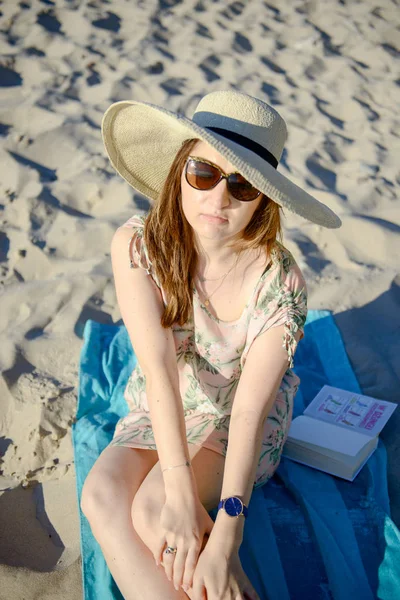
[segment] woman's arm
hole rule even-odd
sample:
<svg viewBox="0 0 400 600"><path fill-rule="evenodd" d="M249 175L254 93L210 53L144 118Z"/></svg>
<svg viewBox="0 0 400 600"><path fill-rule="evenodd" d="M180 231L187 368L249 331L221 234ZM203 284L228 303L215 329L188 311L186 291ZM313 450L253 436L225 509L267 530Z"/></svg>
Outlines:
<svg viewBox="0 0 400 600"><path fill-rule="evenodd" d="M288 353L282 346L282 338L285 326L281 325L270 329L255 339L250 349L242 372L232 408L221 498L238 495L247 506L250 500L262 446L263 426L276 398L282 378L288 367ZM237 550L243 539L244 517L233 518L226 514L224 510L219 510L211 536L214 541L221 542L230 549ZM301 335L299 330L295 336L297 342Z"/></svg>
<svg viewBox="0 0 400 600"><path fill-rule="evenodd" d="M119 308L140 365L146 379L146 388L151 420L161 468L183 464L190 460L184 419L183 406L180 395L175 346L171 329L164 329L161 325L160 321L164 306L160 290L143 268L129 268L128 251L128 243L132 235L132 229L120 227L115 233L112 241L111 250L112 265ZM178 479L181 485L196 489L195 478L191 467L184 466L164 472L164 479L166 486L176 487Z"/></svg>

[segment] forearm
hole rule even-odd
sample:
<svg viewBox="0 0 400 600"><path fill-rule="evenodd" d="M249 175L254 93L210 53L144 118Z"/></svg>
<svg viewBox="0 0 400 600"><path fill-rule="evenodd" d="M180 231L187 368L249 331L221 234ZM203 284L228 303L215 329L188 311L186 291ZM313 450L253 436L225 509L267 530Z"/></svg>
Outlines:
<svg viewBox="0 0 400 600"><path fill-rule="evenodd" d="M229 430L229 440L225 464L223 483L221 494L221 499L234 494L239 496L247 506L250 500L262 445L263 423L261 416L254 411L246 411L236 415L232 415Z"/></svg>
<svg viewBox="0 0 400 600"><path fill-rule="evenodd" d="M221 498L237 495L248 506L252 493L259 460L261 456L264 427L265 422L273 406L285 372L288 364L286 350L282 348L282 335L284 331L283 325L273 329L259 337L253 344L252 352L247 358L245 368L241 375L233 405L230 423ZM229 541L235 539L241 543L243 535L245 517L233 518L226 514L224 510L219 510L213 532L216 538ZM260 371L260 364L264 365Z"/></svg>
<svg viewBox="0 0 400 600"><path fill-rule="evenodd" d="M231 415L229 431L229 439L225 463L223 483L221 494L221 498L232 496L238 496L248 506L251 496L262 446L264 418L258 412L249 410ZM243 535L245 517L232 518L221 509L218 513L212 535L230 542L234 545L240 545Z"/></svg>
<svg viewBox="0 0 400 600"><path fill-rule="evenodd" d="M160 463L162 469L172 466L183 465L190 460L183 409L178 380L171 376L166 370L158 373L156 377L146 377L146 392L154 436ZM165 470L163 474L166 492L172 490L181 485L191 488L195 488L195 480L192 467L180 466L173 469Z"/></svg>

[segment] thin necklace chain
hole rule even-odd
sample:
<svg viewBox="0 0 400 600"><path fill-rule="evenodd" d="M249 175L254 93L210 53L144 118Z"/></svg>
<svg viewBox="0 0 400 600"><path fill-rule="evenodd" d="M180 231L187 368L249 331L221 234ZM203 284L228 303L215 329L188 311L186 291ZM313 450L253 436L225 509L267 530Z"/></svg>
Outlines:
<svg viewBox="0 0 400 600"><path fill-rule="evenodd" d="M224 282L224 281L227 276L238 263L240 256L241 256L241 252L239 252L238 256L235 262L232 266L222 277L222 281L221 282L217 287L210 295L206 296L204 301L204 305L208 307L209 306L211 297L218 291ZM220 278L212 280L213 279L204 279L201 281L216 281L221 278ZM198 278L201 280L200 276Z"/></svg>
<svg viewBox="0 0 400 600"><path fill-rule="evenodd" d="M222 278L228 275L232 270L237 263L237 259L236 261L230 268L226 273L221 276L217 278L207 278L200 276L198 276L198 277L201 282L210 281L218 281Z"/></svg>
<svg viewBox="0 0 400 600"><path fill-rule="evenodd" d="M226 273L221 282L213 292L205 298L204 302L205 306L209 306L211 297L215 294L222 285L228 273Z"/></svg>

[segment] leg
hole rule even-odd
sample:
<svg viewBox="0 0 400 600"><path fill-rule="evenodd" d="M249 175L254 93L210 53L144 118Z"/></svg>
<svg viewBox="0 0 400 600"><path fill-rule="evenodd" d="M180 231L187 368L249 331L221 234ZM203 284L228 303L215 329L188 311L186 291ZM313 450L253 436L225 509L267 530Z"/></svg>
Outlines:
<svg viewBox="0 0 400 600"><path fill-rule="evenodd" d="M157 451L114 446L109 446L103 451L86 479L82 493L81 506L83 512L89 521L93 534L100 546L110 571L122 594L126 600L146 600L157 597L167 600L182 600L187 597L183 590L179 594L158 567L156 566L153 558L149 559L143 550L148 550L134 530L131 518L131 506L136 493L147 474L158 459ZM144 587L138 587L137 582L144 582ZM152 589L156 589L155 596Z"/></svg>
<svg viewBox="0 0 400 600"><path fill-rule="evenodd" d="M132 521L136 531L146 546L146 551L154 563L153 554L157 543L156 535L159 531L159 521L161 509L165 501L164 484L159 462L157 462L146 477L135 496L132 506ZM222 487L225 456L206 448L189 444L189 450L196 448L192 458L192 464L197 484L200 501L208 512L217 506L219 501ZM186 597L191 598L192 589L188 589ZM167 581L164 569L161 565L159 568L164 574L165 581ZM206 536L203 541L203 549L207 542ZM158 596L154 594L151 599L158 600ZM211 517L209 517L211 526L213 523Z"/></svg>
<svg viewBox="0 0 400 600"><path fill-rule="evenodd" d="M87 477L82 494L82 510L90 522L93 533L101 547L108 566L121 592L126 600L153 600L161 598L165 600L187 600L188 596L183 590L176 591L165 575L164 568L156 566L152 554L134 529L131 516L131 509L134 498L141 484L158 460L157 452L152 450L133 449L122 447L112 446L105 449ZM191 459L200 448L189 444Z"/></svg>

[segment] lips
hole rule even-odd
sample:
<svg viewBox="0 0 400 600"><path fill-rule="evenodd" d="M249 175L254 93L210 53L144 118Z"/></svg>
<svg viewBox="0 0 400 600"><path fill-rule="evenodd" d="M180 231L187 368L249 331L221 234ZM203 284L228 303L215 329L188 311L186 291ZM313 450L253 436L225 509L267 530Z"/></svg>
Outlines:
<svg viewBox="0 0 400 600"><path fill-rule="evenodd" d="M224 223L229 221L223 217L217 215L205 214L200 215L206 220L210 222L220 223Z"/></svg>

